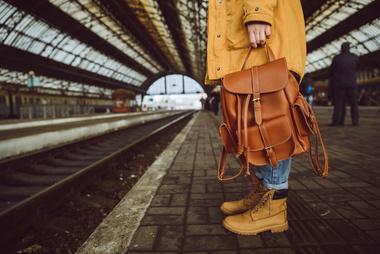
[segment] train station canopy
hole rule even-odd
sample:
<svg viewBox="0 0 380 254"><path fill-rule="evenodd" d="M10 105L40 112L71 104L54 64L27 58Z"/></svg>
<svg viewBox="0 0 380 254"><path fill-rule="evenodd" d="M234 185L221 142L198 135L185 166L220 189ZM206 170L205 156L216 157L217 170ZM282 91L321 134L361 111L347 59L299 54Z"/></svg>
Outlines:
<svg viewBox="0 0 380 254"><path fill-rule="evenodd" d="M203 86L205 72L207 31L207 0L0 0L0 85L17 86L25 86L29 71L33 70L40 78L42 86L60 89L84 90L104 93L119 88L129 89L137 93L145 94L151 83L163 76L170 74L182 74L192 78L200 83L207 92L213 87ZM342 42L349 41L354 51L369 65L378 65L380 42L380 21L379 17L380 1L374 0L302 0L305 18L308 54L306 71L320 78L324 78L333 56L339 53Z"/></svg>

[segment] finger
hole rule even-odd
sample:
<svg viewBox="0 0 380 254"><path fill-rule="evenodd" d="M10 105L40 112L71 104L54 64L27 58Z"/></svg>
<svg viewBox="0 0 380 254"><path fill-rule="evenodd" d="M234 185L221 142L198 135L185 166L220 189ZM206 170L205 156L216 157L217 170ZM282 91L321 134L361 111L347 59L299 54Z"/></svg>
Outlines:
<svg viewBox="0 0 380 254"><path fill-rule="evenodd" d="M266 41L266 38L264 30L261 30L259 34L259 43L261 46L265 45Z"/></svg>
<svg viewBox="0 0 380 254"><path fill-rule="evenodd" d="M257 46L260 46L261 45L260 36L260 32L256 32L255 34L255 38L256 40Z"/></svg>
<svg viewBox="0 0 380 254"><path fill-rule="evenodd" d="M254 48L257 48L256 38L255 33L251 32L249 34L250 45Z"/></svg>
<svg viewBox="0 0 380 254"><path fill-rule="evenodd" d="M266 37L268 40L271 36L271 32L269 24L267 27L266 25L265 31Z"/></svg>

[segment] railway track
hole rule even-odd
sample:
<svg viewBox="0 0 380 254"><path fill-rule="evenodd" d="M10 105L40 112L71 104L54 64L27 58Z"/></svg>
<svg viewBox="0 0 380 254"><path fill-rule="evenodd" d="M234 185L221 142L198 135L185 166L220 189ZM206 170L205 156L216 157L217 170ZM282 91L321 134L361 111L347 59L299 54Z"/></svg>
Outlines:
<svg viewBox="0 0 380 254"><path fill-rule="evenodd" d="M95 182L100 185L102 175L106 174L109 167L136 147L144 148L144 143L156 136L163 131L180 122L191 117L194 112L187 112L178 115L167 117L137 126L99 136L41 152L0 163L1 174L0 191L0 235L0 246L4 246L31 226L45 217L52 211L64 203L67 199Z"/></svg>

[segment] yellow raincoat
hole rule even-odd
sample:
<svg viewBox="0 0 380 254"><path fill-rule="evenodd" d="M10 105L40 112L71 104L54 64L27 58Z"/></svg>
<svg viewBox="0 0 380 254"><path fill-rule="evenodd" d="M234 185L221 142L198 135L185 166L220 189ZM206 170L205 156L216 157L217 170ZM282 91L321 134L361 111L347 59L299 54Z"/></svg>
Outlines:
<svg viewBox="0 0 380 254"><path fill-rule="evenodd" d="M299 0L210 0L208 14L208 28L207 61L206 84L218 84L220 79L225 75L229 73L241 70L245 58L250 47L247 29L245 23L252 21L261 21L271 24L271 38L266 40L277 58L285 57L287 62L288 68L298 74L302 78L304 74L306 59L305 27L302 7ZM265 46L252 51L248 60L246 68L256 65L260 65L268 61Z"/></svg>

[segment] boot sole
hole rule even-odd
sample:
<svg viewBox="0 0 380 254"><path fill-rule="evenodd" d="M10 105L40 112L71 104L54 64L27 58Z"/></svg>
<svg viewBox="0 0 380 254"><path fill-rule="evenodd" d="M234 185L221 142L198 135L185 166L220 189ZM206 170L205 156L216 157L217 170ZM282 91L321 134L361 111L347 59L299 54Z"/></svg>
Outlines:
<svg viewBox="0 0 380 254"><path fill-rule="evenodd" d="M241 230L233 227L229 225L224 221L223 222L223 226L230 231L237 234L244 235L255 235L258 233L260 233L266 231L271 230L272 233L278 233L282 232L287 231L289 227L288 225L288 221L286 219L286 222L282 224L278 225L271 226L265 227L259 229L253 230Z"/></svg>

